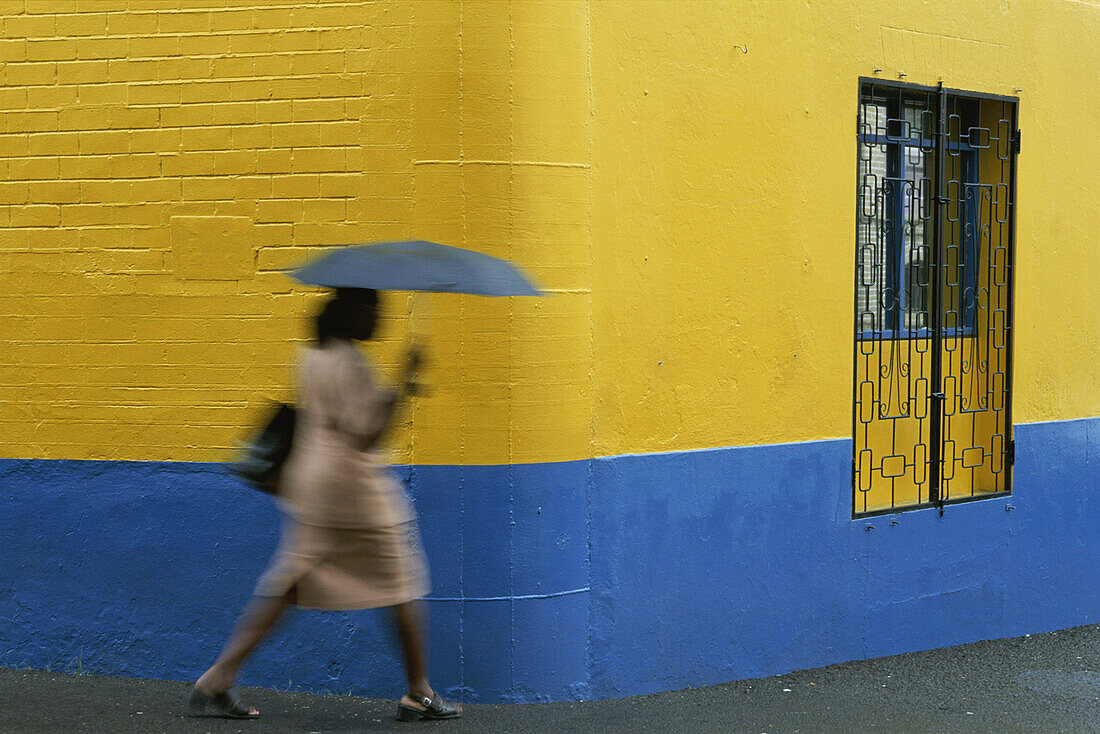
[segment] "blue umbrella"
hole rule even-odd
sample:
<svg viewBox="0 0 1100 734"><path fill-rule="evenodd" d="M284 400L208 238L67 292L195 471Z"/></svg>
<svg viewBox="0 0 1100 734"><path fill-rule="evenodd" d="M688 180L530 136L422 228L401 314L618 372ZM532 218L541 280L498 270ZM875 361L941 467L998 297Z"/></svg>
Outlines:
<svg viewBox="0 0 1100 734"><path fill-rule="evenodd" d="M497 296L537 296L541 294L528 278L509 262L489 255L451 246L418 240L347 246L336 250L309 264L294 269L289 275L303 284L337 288L367 288L383 290L445 292Z"/></svg>

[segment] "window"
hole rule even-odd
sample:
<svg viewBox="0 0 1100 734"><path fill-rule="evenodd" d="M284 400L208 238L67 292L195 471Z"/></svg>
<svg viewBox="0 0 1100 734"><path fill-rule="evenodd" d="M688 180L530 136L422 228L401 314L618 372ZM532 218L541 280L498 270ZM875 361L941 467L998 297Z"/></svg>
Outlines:
<svg viewBox="0 0 1100 734"><path fill-rule="evenodd" d="M861 79L857 131L857 226L855 254L855 363L853 427L853 515L977 498L1010 491L1011 440L1010 436L1011 318L1015 161L1019 139L1014 98Z"/></svg>

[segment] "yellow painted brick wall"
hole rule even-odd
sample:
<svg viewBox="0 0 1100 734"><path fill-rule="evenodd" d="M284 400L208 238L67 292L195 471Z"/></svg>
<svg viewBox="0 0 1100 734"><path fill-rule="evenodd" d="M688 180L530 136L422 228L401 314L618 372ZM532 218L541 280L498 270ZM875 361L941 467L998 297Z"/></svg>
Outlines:
<svg viewBox="0 0 1100 734"><path fill-rule="evenodd" d="M0 456L28 458L221 460L266 397L289 397L295 347L307 334L317 294L295 286L279 271L330 244L419 237L517 258L558 297L540 300L431 296L432 395L408 413L394 441L401 461L491 463L577 457L589 443L588 179L584 58L584 6L559 10L555 3L437 2L242 2L130 0L79 1L0 1L0 298L5 327L0 339ZM392 367L402 346L407 298L394 295L375 356ZM547 29L562 28L563 52L515 50L518 35L525 50Z"/></svg>
<svg viewBox="0 0 1100 734"><path fill-rule="evenodd" d="M399 460L428 463L531 462L612 454L844 437L850 434L856 79L870 76L1019 96L1023 144L1019 172L1014 415L1019 422L1094 416L1100 409L1093 372L1099 349L1095 185L1084 175L1067 184L1066 172L1096 170L1097 77L1090 64L1100 13L1094 2L989 3L970 0L941 8L914 1L803 4L723 1L425 0L286 2L0 0L0 293L6 328L0 336L0 454L21 458L221 459L265 396L288 396L296 341L305 337L317 294L295 287L279 270L333 243L419 237L517 259L555 295L541 300L432 296L432 392L408 413L394 440ZM405 336L406 297L393 296L377 357L392 368Z"/></svg>

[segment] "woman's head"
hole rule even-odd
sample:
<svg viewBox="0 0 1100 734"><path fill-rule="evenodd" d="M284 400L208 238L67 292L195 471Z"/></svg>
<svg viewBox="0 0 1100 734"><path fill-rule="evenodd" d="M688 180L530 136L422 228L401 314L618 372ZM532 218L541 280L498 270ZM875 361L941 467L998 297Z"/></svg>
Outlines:
<svg viewBox="0 0 1100 734"><path fill-rule="evenodd" d="M318 344L322 344L331 339L358 340L370 339L374 332L377 322L379 307L379 292L372 289L348 288L338 288L336 293L325 305L316 318L316 336Z"/></svg>

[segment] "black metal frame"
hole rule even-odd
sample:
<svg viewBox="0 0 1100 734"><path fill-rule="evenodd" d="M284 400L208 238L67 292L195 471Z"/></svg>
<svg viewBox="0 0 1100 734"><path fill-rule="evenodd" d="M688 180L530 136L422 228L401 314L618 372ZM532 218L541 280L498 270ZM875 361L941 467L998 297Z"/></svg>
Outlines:
<svg viewBox="0 0 1100 734"><path fill-rule="evenodd" d="M942 93L953 96L971 99L980 99L1010 103L1017 106L1019 102L1019 97L943 87L941 83L935 86L931 86L871 77L858 77L858 90L862 90L865 85L870 84L876 87L891 88L909 92Z"/></svg>
<svg viewBox="0 0 1100 734"><path fill-rule="evenodd" d="M1017 155L1019 150L1018 97L944 88L942 84L934 87L859 77L857 98L859 99L860 114L857 115L857 167L856 255L854 293L855 337L853 346L853 415L852 416L853 440L852 518L889 514L904 510L938 507L942 514L945 505L1011 494L1014 441L1012 440L1012 422L1011 422L1013 324L1014 324L1014 283L1015 283L1015 209L1016 209ZM909 125L905 120L905 100L918 101L919 96L927 96L922 105L925 109L934 94L934 129L930 139L918 134L917 145L921 154L934 153L934 181L932 195L931 247L921 246L930 259L927 265L928 283L917 285L927 288L926 332L915 336L907 334L900 327L902 316L901 278L892 297L895 300L891 306L882 305L888 298L881 283L876 298L880 302L875 308L879 316L871 316L880 334L879 338L886 342L882 335L881 324L885 321L884 313L900 326L889 337L892 349L901 348L896 345L906 339L930 339L930 346L925 351L930 352L927 380L923 376L916 381L926 381L928 388L926 415L929 420L927 445L923 447L926 461L927 498L923 498L920 491L921 482L916 480L917 448L912 449L913 464L907 464L907 456L896 453L897 423L892 429L894 445L891 448L895 452L881 459L877 471L884 480L904 475L908 467L913 467L914 480L918 486L917 502L899 505L891 489L891 507L867 510L866 494L864 494L864 510L857 509L860 496L868 490L861 490L859 468L861 453L858 437L860 423L868 423L864 435L865 442L870 434L869 423L875 420L873 415L869 421L861 421L861 401L860 358L861 357L861 342L867 341L864 314L870 312L861 312L861 281L864 279L864 252L860 250L861 219L864 219L864 181L861 180L862 165L860 146L863 145L864 131L861 128L865 92L870 90L897 91L900 112L898 120L887 120L883 130L892 143L899 145L897 154L905 158L908 147L915 144L908 138ZM998 149L996 159L1001 161L1001 180L991 188L997 188L997 196L989 198L988 213L995 213L997 202L1001 201L999 187L1007 186L1004 203L1007 223L998 218L997 223L1003 227L998 229L998 246L995 249L991 232L995 224L987 219L984 236L989 254L985 265L986 288L970 287L971 268L976 279L980 270L980 238L984 235L976 233L974 263L966 253L970 242L962 241L971 234L963 234L974 230L976 222L969 222L969 208L965 215L961 207L970 205L974 190L990 189L988 183L954 180L956 216L953 222L958 242L951 246L955 250L955 283L950 282L945 230L950 215L948 205L953 201L948 195L947 158L949 148L954 150L953 166L961 165L962 114L959 112L960 101L964 107L977 100L976 117L981 118L981 100L1002 103L1001 119L998 120ZM958 357L962 374L972 370L986 374L985 400L996 392L997 374L1002 373L1002 411L993 408L994 414L1003 411L1003 435L995 431L1000 424L996 415L993 420L993 432L988 435L989 454L985 454L985 447L977 445L975 436L972 439L975 443L956 456L953 437L944 440L945 378L954 379L955 393L952 396L954 402L951 415L985 412L986 408L966 409L967 395L961 374L944 376L943 354L945 338L955 339L954 351L960 349L959 328L954 334L945 336L948 304L945 304L942 288L954 288L955 311L953 312L957 326L961 318L969 318L969 309L974 309L974 330L971 360L979 364L968 364L960 352ZM972 496L946 496L942 470L948 442L952 444L951 477L955 476L955 464L960 463L963 470L976 466L966 464L965 451L981 448L983 466L987 456L996 482L1000 473L1003 485L1000 489L975 495L971 486ZM883 254L882 261L903 259L906 234L903 215L894 222L892 209L889 215L883 213L888 208L876 209L876 218L880 220L880 233L896 225L902 229L901 233L891 234L889 244L879 239L873 249L877 252L895 247L895 241L902 243L896 253ZM916 406L910 415L908 404L911 399L915 407L920 398L918 393L914 393L912 383L905 386L914 396L905 398L906 406L899 415L887 416L889 404L882 406L877 398L873 401L881 409L883 418L924 419L919 415ZM987 149L993 139L990 129L971 126L966 134L968 147L972 144L978 149ZM1004 257L1004 279L1008 285L1003 286L994 279L997 268L993 257L1003 247L1008 246ZM987 306L985 335L977 330L979 305L982 291L985 291ZM952 142L949 128L948 101L955 105L953 118L960 120L958 129L954 132L958 140ZM998 365L1003 357L1003 370L989 373L990 349L1003 350L1003 354L997 354ZM885 473L885 459L900 459L903 475ZM996 347L997 312L1002 312L1003 347ZM1001 138L1000 123L1005 123L1007 114L1006 158L1000 156ZM897 129L907 129L907 139L891 137L890 122L901 123ZM967 153L966 166L977 167L980 151ZM985 146L973 140L973 130L986 130ZM1000 436L1000 471L995 470L998 462L994 461L996 438ZM981 362L977 354L981 339L985 339L986 362ZM993 288L996 286L997 299L1004 298L1003 307L993 310ZM869 305L874 290L864 282L865 292L862 295ZM899 373L908 379L909 362L902 367L899 361ZM965 306L968 289L975 305ZM922 225L922 237L927 241L927 224ZM907 291L905 298L907 303L912 303L913 294ZM885 163L887 170L883 178L886 181L890 165L888 156ZM975 373L971 378L971 389L977 389L973 382L978 380ZM882 185L875 192L877 207ZM883 383L879 382L877 395L881 397ZM875 135L876 144L882 145L881 135ZM977 433L976 423L971 419L971 430ZM913 353L913 342L908 346L910 359ZM925 111L919 112L922 128ZM975 209L980 224L980 209ZM1005 176L1004 164L1007 162L1008 170ZM910 182L910 194L915 187ZM899 407L901 388L898 387ZM886 224L887 216L891 217L890 223ZM963 316L964 307L968 316ZM888 266L882 272L889 272ZM930 143L931 149L924 148ZM911 306L904 307L907 312Z"/></svg>

